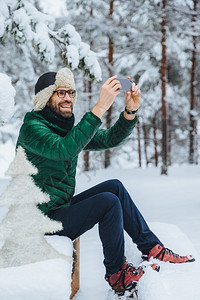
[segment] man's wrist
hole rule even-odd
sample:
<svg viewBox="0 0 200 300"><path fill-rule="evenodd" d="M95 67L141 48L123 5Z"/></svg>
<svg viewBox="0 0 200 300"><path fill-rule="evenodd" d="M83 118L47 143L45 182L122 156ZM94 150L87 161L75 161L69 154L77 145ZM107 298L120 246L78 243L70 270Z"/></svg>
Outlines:
<svg viewBox="0 0 200 300"><path fill-rule="evenodd" d="M137 109L130 109L126 107L125 108L125 112L130 115L135 115L137 112L139 108Z"/></svg>
<svg viewBox="0 0 200 300"><path fill-rule="evenodd" d="M136 116L136 114L127 114L127 113L124 109L123 115L125 119L130 120L134 120Z"/></svg>

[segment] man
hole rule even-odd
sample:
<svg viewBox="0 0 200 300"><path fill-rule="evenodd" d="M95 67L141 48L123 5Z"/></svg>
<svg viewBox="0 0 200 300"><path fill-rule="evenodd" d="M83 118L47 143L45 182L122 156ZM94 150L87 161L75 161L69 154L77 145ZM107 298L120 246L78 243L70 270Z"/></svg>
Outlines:
<svg viewBox="0 0 200 300"><path fill-rule="evenodd" d="M145 271L142 267L136 268L126 262L124 254L124 235L123 230L125 229L143 255L143 259L148 260L152 257L165 261L180 263L195 261L191 256L180 256L167 249L149 228L144 219L121 182L117 180L108 180L79 194L74 196L76 167L78 155L82 150L103 150L120 145L131 133L137 121L136 113L140 105L140 89L132 82L132 91L125 93L125 109L120 115L116 123L109 129L99 129L102 117L113 103L116 97L120 92L121 85L116 76L111 77L102 85L98 101L90 112L86 113L78 124L74 126L73 106L77 96L73 74L69 69L64 68L56 72L49 72L42 75L38 80L35 87L34 111L27 113L21 128L17 144L24 148L28 159L38 170L38 174L33 176L36 185L50 196L50 202L38 205L42 212L51 218L62 222L63 230L56 233L68 237L74 240L98 223L99 227L99 234L102 242L104 255L104 263L106 270L105 278L115 292L121 295L127 290L132 290Z"/></svg>

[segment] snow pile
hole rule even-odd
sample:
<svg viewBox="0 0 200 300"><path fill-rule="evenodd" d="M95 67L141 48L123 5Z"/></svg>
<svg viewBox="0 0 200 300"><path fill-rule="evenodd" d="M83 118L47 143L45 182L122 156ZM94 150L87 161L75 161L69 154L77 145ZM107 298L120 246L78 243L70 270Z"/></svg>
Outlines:
<svg viewBox="0 0 200 300"><path fill-rule="evenodd" d="M159 262L160 268L159 272L154 271L150 266L147 266L145 272L138 285L138 292L139 300L187 300L192 299L199 300L199 292L200 280L199 276L200 258L192 243L188 238L177 226L165 223L150 222L149 224L151 228L161 239L165 244L178 253L183 254L193 254L196 260L195 262L191 263L177 265L168 263ZM103 258L101 242L98 236L98 226L95 226L94 228L83 235L80 240L81 257L80 258L81 268L80 273L81 277L80 284L81 288L76 297L76 300L90 300L94 299L99 300L118 300L118 298L110 288L104 279L105 271L103 264ZM125 234L125 244L127 261L136 266L147 263L142 263L141 253L133 243L127 234ZM126 297L122 297L121 300L127 300ZM156 260L152 260L154 263Z"/></svg>
<svg viewBox="0 0 200 300"><path fill-rule="evenodd" d="M187 300L193 297L193 299L198 299L199 295L200 277L199 278L200 259L199 255L189 239L177 226L170 224L153 222L149 224L152 230L160 237L164 244L175 252L183 255L192 253L196 260L194 263L190 263L175 265L175 264L160 262L154 259L151 260L152 264L157 262L160 266L160 270L159 273L154 271L148 266L144 275L139 282L138 287L139 300L147 300L151 299L158 300ZM127 260L138 266L141 262L141 254L136 247L133 248L132 242L128 236L126 236L126 252Z"/></svg>
<svg viewBox="0 0 200 300"><path fill-rule="evenodd" d="M70 299L71 289L71 280L72 264L62 259L53 259L17 267L7 268L0 269L0 300L24 300L26 299L31 300L66 300ZM72 256L73 249L71 240L65 237L52 236L46 238L49 244L62 254Z"/></svg>
<svg viewBox="0 0 200 300"><path fill-rule="evenodd" d="M9 121L9 120L12 116L14 112L14 103L15 105L14 98L16 93L14 88L12 85L10 77L9 78L6 74L0 73L0 125L4 123Z"/></svg>
<svg viewBox="0 0 200 300"><path fill-rule="evenodd" d="M70 299L71 289L71 280L72 264L63 259L52 259L16 267L4 268L0 268L0 300L23 300L27 299L32 300L66 300ZM71 240L66 237L54 236L46 236L47 242L58 252L63 255L72 257L73 251L73 245ZM1 208L0 215L1 219L6 213L6 208ZM2 244L0 244L1 249Z"/></svg>

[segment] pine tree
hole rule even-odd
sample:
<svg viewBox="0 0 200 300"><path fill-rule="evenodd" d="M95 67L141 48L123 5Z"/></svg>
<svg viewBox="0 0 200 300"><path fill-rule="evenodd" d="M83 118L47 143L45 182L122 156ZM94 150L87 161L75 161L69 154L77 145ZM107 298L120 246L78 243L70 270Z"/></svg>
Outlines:
<svg viewBox="0 0 200 300"><path fill-rule="evenodd" d="M43 260L61 257L70 260L68 257L60 254L46 242L44 235L46 233L53 233L62 230L62 223L54 221L42 214L40 210L37 207L37 203L49 202L49 197L40 190L34 183L30 175L36 174L37 170L26 158L25 152L23 148L19 147L15 158L11 164L6 174L13 177L5 192L1 196L0 201L0 205L4 205L9 206L9 210L6 216L0 226L0 240L6 240L0 252L0 267L9 267L32 263Z"/></svg>
<svg viewBox="0 0 200 300"><path fill-rule="evenodd" d="M16 0L12 1L12 4L2 0L3 11L0 14L0 19L3 26L0 33L0 39L3 44L10 35L14 37L15 41L19 45L25 45L28 47L33 47L40 56L41 60L47 63L52 63L55 56L55 46L57 45L60 51L60 55L64 63L74 69L78 68L86 70L92 78L101 79L101 71L95 55L85 43L83 43L79 34L71 24L65 24L57 30L54 30L55 22L55 18L42 13L36 7L39 2L32 0L31 2L27 0Z"/></svg>

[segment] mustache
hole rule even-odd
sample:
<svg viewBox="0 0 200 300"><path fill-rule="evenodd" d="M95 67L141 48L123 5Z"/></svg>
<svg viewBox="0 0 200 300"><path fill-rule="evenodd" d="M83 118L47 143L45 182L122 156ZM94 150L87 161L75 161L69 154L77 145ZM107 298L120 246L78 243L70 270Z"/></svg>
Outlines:
<svg viewBox="0 0 200 300"><path fill-rule="evenodd" d="M68 104L70 104L72 107L73 105L72 101L66 100L67 101L60 102L59 105Z"/></svg>

